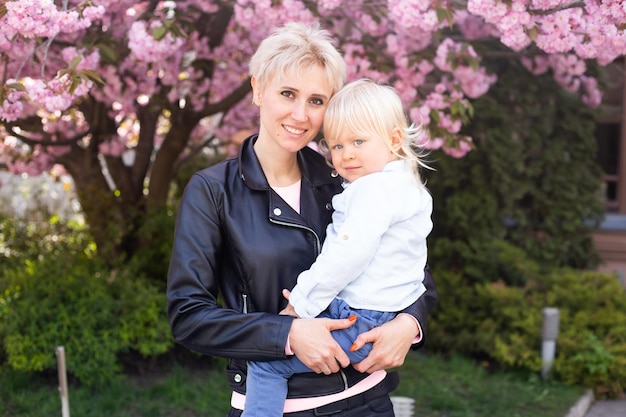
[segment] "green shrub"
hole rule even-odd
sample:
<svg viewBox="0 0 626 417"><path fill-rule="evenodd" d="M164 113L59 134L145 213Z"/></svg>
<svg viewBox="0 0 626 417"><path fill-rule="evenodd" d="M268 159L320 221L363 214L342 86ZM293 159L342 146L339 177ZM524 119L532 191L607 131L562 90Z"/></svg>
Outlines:
<svg viewBox="0 0 626 417"><path fill-rule="evenodd" d="M515 60L489 57L484 63L498 76L498 83L484 96L472 102L475 116L463 132L473 137L476 147L463 158L456 159L439 152L432 152L430 164L437 170L425 172L434 202L433 216L434 228L429 240L429 261L430 265L463 270L463 275L473 280L496 281L501 271L494 270L489 260L492 241L503 240L521 249L542 266L567 266L581 269L594 268L600 259L591 239L591 234L605 214L600 195L602 171L595 158L596 150L594 113L579 100L556 85L549 74L538 77L533 76Z"/></svg>
<svg viewBox="0 0 626 417"><path fill-rule="evenodd" d="M137 247L129 261L125 263L124 268L144 276L151 281L151 284L157 287L161 292L165 292L167 277L167 273L173 240L173 234L175 222L175 210L169 207L165 207L143 219L143 222L136 235L138 242Z"/></svg>
<svg viewBox="0 0 626 417"><path fill-rule="evenodd" d="M173 345L165 317L164 294L149 286L141 276L129 276L123 273L110 273L107 267L97 260L82 254L76 255L68 252L61 256L55 253L46 254L37 259L26 261L26 267L5 271L0 278L0 336L6 356L6 364L15 370L30 371L42 371L56 368L55 346L65 346L68 372L87 385L96 385L112 380L120 372L119 353L135 350L146 356L159 354L167 351Z"/></svg>
<svg viewBox="0 0 626 417"><path fill-rule="evenodd" d="M10 218L0 215L0 263L3 267L0 271L0 275L5 271L15 267L25 266L25 261L37 259L46 254L61 256L66 256L68 251L73 252L81 252L90 256L94 254L96 249L94 244L84 226L73 221L64 222L57 216L53 215L44 222Z"/></svg>
<svg viewBox="0 0 626 417"><path fill-rule="evenodd" d="M541 349L541 336L542 314L545 307L558 307L560 315L560 329L557 341L557 351L552 370L554 376L568 383L594 388L598 394L619 395L626 387L626 292L614 275L564 268L542 271L530 260L519 258L509 266L526 281L523 286L508 285L503 281L469 283L459 272L434 271L441 299L430 320L428 348L447 353L456 352L483 359L487 358L502 367L510 369L525 369L536 372L542 370Z"/></svg>

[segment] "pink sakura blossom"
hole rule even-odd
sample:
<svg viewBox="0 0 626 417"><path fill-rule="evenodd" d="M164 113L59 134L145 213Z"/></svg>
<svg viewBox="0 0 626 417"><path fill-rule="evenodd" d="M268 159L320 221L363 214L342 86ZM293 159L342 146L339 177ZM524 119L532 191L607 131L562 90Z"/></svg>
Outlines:
<svg viewBox="0 0 626 417"><path fill-rule="evenodd" d="M548 70L550 65L549 58L545 56L537 56L531 57L525 56L520 59L522 63L533 75L539 75L543 74Z"/></svg>
<svg viewBox="0 0 626 417"><path fill-rule="evenodd" d="M140 61L151 63L161 63L178 51L183 44L183 39L177 37L175 38L171 33L167 33L163 39L157 40L153 35L148 33L146 22L140 21L136 21L131 26L128 35L129 41L128 45L133 56ZM150 26L150 30L163 27L161 22L153 22Z"/></svg>
<svg viewBox="0 0 626 417"><path fill-rule="evenodd" d="M586 76L581 76L580 78L583 88L584 92L582 98L583 103L592 108L598 107L600 105L602 98L602 94L599 89L597 79Z"/></svg>
<svg viewBox="0 0 626 417"><path fill-rule="evenodd" d="M3 30L10 38L17 35L27 38L45 37L54 36L59 32L59 12L56 6L52 0L31 0L27 1L8 1L4 3L6 10L6 15L3 20Z"/></svg>
<svg viewBox="0 0 626 417"><path fill-rule="evenodd" d="M318 3L320 7L326 10L333 10L340 6L341 2L341 0L320 0Z"/></svg>
<svg viewBox="0 0 626 417"><path fill-rule="evenodd" d="M492 25L487 23L480 17L472 15L466 10L460 10L455 13L454 18L455 23L465 38L469 40L475 40L494 36L498 34L497 29Z"/></svg>
<svg viewBox="0 0 626 417"><path fill-rule="evenodd" d="M322 0L232 0L233 14L222 33L216 35L207 24L224 5L213 0L160 1L152 11L152 3L127 0L94 0L87 4L80 0L11 0L4 2L7 12L0 20L0 79L4 80L0 119L17 123L27 116L41 117L47 140L62 142L89 130L90 121L80 110L79 101L89 92L89 97L105 108L108 116L120 128L115 139L100 146L105 155L124 155L140 127L136 116L149 105L158 105L165 116L172 111L205 113L209 116L194 125L189 145L198 145L213 137L226 143L236 132L256 128L258 109L246 97L220 115L208 112L247 80L249 57L272 27L290 21L321 22L334 36L348 66L348 79L367 77L395 86L414 121L424 124L433 138L428 145L460 157L471 149L471 139L460 136L461 118L457 112L467 109L468 100L484 95L497 79L480 65L480 56L472 45L495 38L521 56L523 65L536 75L550 70L558 84L580 95L585 104L596 107L602 98L597 82L587 74L586 60L593 59L604 65L626 54L626 3L620 0L588 0L579 3L568 0L468 0L464 2L421 0L390 0L386 2ZM94 84L82 78L78 85L60 73L81 58L72 74L97 74L105 84ZM21 167L30 160L18 152L9 158ZM441 30L452 24L452 32L463 36L447 39ZM174 25L162 37L154 35L166 24ZM437 13L447 8L453 13L440 21ZM10 79L26 89L6 89ZM41 148L37 152L57 155L61 151ZM163 138L162 131L153 138L157 149ZM210 76L204 70L210 61L212 65ZM8 136L0 127L0 141Z"/></svg>
<svg viewBox="0 0 626 417"><path fill-rule="evenodd" d="M398 25L406 30L417 29L421 31L432 33L442 26L437 16L437 11L433 8L431 0L390 0L388 4L390 16L392 20L396 21Z"/></svg>
<svg viewBox="0 0 626 417"><path fill-rule="evenodd" d="M430 117L430 113L431 109L425 105L420 106L412 108L409 113L410 119L418 125L427 126L431 123Z"/></svg>
<svg viewBox="0 0 626 417"><path fill-rule="evenodd" d="M472 139L469 137L464 137L463 139L458 141L455 145L451 146L443 146L443 151L448 155L455 158L460 158L464 157L467 153L471 151L472 147L471 148Z"/></svg>
<svg viewBox="0 0 626 417"><path fill-rule="evenodd" d="M422 146L426 149L434 150L443 148L445 144L445 140L443 138L439 137L434 137L427 141L422 144Z"/></svg>
<svg viewBox="0 0 626 417"><path fill-rule="evenodd" d="M462 66L453 71L454 76L458 81L465 95L471 98L477 98L485 94L489 89L497 80L497 76L486 72L485 68L478 68L478 70L474 70L470 67Z"/></svg>
<svg viewBox="0 0 626 417"><path fill-rule="evenodd" d="M451 133L455 134L459 132L461 128L462 124L461 120L452 120L452 116L448 114L443 114L440 118L438 125L440 127Z"/></svg>
<svg viewBox="0 0 626 417"><path fill-rule="evenodd" d="M53 165L53 157L48 153L43 150L40 146L36 146L32 152L23 153L14 159L6 159L4 160L10 172L14 174L26 174L30 176L37 176L49 170Z"/></svg>
<svg viewBox="0 0 626 417"><path fill-rule="evenodd" d="M117 136L105 142L101 142L99 145L99 149L100 153L104 155L115 156L120 156L127 150L126 145L126 141L121 138Z"/></svg>
<svg viewBox="0 0 626 417"><path fill-rule="evenodd" d="M24 109L24 104L22 101L22 97L26 94L16 89L10 89L5 99L0 107L0 119L1 119L7 122L12 122L16 120L21 116ZM15 80L8 80L11 82L15 82Z"/></svg>

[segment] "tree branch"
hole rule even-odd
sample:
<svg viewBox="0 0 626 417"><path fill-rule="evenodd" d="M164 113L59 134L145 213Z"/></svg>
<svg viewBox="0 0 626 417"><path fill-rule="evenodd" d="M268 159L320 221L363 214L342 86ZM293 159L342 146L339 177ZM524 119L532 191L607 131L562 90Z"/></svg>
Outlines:
<svg viewBox="0 0 626 417"><path fill-rule="evenodd" d="M543 16L549 15L557 12L573 8L578 8L576 7L584 8L585 4L584 1L575 1L569 4L561 6L556 8L547 10L530 9L527 11L531 14Z"/></svg>
<svg viewBox="0 0 626 417"><path fill-rule="evenodd" d="M220 101L216 103L207 105L200 113L201 118L207 117L221 112L225 112L231 108L235 105L247 95L251 90L250 78L248 77L234 90L227 96Z"/></svg>

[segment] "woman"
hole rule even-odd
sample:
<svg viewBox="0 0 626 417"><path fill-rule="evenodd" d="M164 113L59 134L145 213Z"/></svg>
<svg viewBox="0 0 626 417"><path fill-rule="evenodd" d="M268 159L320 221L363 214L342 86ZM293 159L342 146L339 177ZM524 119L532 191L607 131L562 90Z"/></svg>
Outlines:
<svg viewBox="0 0 626 417"><path fill-rule="evenodd" d="M309 268L319 253L332 212L331 198L342 190L340 182L320 155L306 146L320 131L327 103L345 82L345 64L324 30L293 23L277 30L261 44L249 63L254 101L260 109L260 131L243 142L239 156L196 173L189 181L180 204L168 279L168 312L174 338L187 348L208 355L230 358L227 369L229 384L233 391L231 417L240 416L245 400L246 360L264 361L280 359L293 354L316 373L294 375L290 380L285 412L293 416L333 415L338 416L394 416L388 393L397 386L397 373L387 374L384 369L400 366L411 346L418 347L423 343L426 316L438 299L432 276L427 272L425 278L426 293L391 321L359 336L354 342L358 347L373 341L372 353L359 364L350 367L348 357L331 336L330 331L346 328L353 324L350 320L300 319L278 313L288 304L281 292L294 286L299 273Z"/></svg>

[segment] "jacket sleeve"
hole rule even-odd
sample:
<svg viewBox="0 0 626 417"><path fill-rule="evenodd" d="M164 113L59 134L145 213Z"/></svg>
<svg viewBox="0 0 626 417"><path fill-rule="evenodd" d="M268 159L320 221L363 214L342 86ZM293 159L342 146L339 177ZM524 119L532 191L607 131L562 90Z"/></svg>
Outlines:
<svg viewBox="0 0 626 417"><path fill-rule="evenodd" d="M422 348L425 344L427 333L427 317L430 312L438 302L439 298L435 282L433 278L428 265L426 265L424 272L424 278L423 283L426 288L426 292L421 295L412 305L401 311L401 312L410 314L417 319L421 327L422 332L422 336L419 342L412 345L412 349L415 350Z"/></svg>
<svg viewBox="0 0 626 417"><path fill-rule="evenodd" d="M250 360L267 360L284 358L286 343L293 317L260 312L244 314L243 309L224 308L218 303L219 293L219 278L223 267L221 260L224 244L222 219L223 195L220 185L196 174L190 179L179 205L173 246L168 273L167 291L167 311L172 333L176 341L191 350L208 355ZM235 283L228 283L231 292Z"/></svg>

